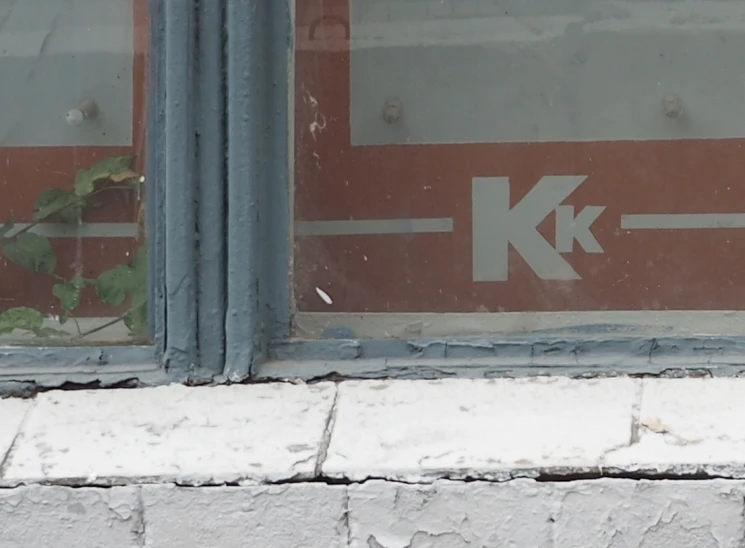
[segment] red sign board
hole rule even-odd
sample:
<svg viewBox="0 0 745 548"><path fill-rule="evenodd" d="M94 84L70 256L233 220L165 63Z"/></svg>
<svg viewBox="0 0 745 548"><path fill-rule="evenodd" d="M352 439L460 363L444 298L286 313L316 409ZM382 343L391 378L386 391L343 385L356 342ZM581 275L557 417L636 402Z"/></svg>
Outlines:
<svg viewBox="0 0 745 548"><path fill-rule="evenodd" d="M16 223L31 223L35 201L41 192L49 188L71 189L78 169L87 169L103 158L114 156L135 155L136 168L140 173L144 169L146 82L146 61L148 50L148 26L147 0L132 0L133 52L117 52L123 55L130 53L132 66L131 81L122 85L131 85L132 115L130 145L120 146L0 146L0 223L11 219ZM117 237L51 238L57 259L57 276L69 280L82 263L84 277L94 278L103 271L127 262L136 248L135 237ZM52 293L52 286L59 281L47 275L33 274L7 261L0 261L0 311L16 306L29 306L51 313L61 313L58 300ZM132 223L137 221L140 205L130 191L113 191L101 196L100 207L85 214L84 223ZM80 306L75 313L78 317L107 316L119 313L95 298L95 288L89 286L83 290ZM99 26L105 23L117 30L120 21L97 22ZM55 121L64 127L64 110ZM30 79L27 84L31 94L32 86L40 84ZM98 37L99 28L86 29ZM90 53L97 54L102 52L91 49ZM53 65L57 61L53 58L49 63ZM123 110L129 107L119 106Z"/></svg>
<svg viewBox="0 0 745 548"><path fill-rule="evenodd" d="M745 139L687 139L568 142L351 145L349 8L347 3L297 2L295 97L295 293L298 311L351 312L488 312L642 310L738 310L745 307L745 146ZM321 299L318 288L331 299Z"/></svg>

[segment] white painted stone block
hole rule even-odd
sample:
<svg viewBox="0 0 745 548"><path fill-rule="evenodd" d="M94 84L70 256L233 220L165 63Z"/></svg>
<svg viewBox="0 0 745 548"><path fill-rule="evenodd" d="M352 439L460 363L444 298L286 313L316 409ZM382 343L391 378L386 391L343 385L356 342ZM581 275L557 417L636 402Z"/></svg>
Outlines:
<svg viewBox="0 0 745 548"><path fill-rule="evenodd" d="M33 400L26 400L11 398L6 399L0 399L0 462L2 462L6 454L10 449L26 414L33 404Z"/></svg>
<svg viewBox="0 0 745 548"><path fill-rule="evenodd" d="M142 491L148 546L155 548L191 548L198 547L221 548L346 548L345 487L320 484L289 484L269 486L182 488L164 485L143 486Z"/></svg>
<svg viewBox="0 0 745 548"><path fill-rule="evenodd" d="M745 449L745 379L715 378L711 379L644 379L642 386L642 401L639 416L638 443L619 450L608 456L605 464L629 470L644 469L664 471L689 471L699 469L715 470L733 477L743 477L745 470L743 459Z"/></svg>
<svg viewBox="0 0 745 548"><path fill-rule="evenodd" d="M123 478L157 477L160 482L176 478L182 483L221 483L229 481L272 481L313 475L319 448L335 394L335 386L329 383L306 386L279 383L247 386L224 386L205 388L190 388L177 385L149 389L54 392L38 395L36 404L27 417L3 478L5 484L24 481L80 480L92 483L117 483Z"/></svg>
<svg viewBox="0 0 745 548"><path fill-rule="evenodd" d="M596 480L553 484L555 495L554 537L556 547L661 548L734 548L742 546L745 530L743 507L744 483L737 481L714 480L704 481L641 481L602 479Z"/></svg>
<svg viewBox="0 0 745 548"><path fill-rule="evenodd" d="M539 548L733 548L741 546L745 531L742 514L745 483L738 481L715 480L703 481L640 481L613 479L602 479L561 483L539 483L532 480L518 480L504 483L439 481L428 485L414 485L377 481L349 487L350 548L464 548L468 547Z"/></svg>
<svg viewBox="0 0 745 548"><path fill-rule="evenodd" d="M449 478L467 477L476 478L508 477L517 470L570 467L574 468L597 467L607 453L630 443L632 409L638 396L639 382L630 379L582 380L552 379L497 380L390 381L348 382L340 384L335 424L323 471L328 476L362 480L370 477L414 481L442 477L445 472Z"/></svg>
<svg viewBox="0 0 745 548"><path fill-rule="evenodd" d="M111 489L47 487L37 485L0 491L0 548L133 548L141 546L143 529L136 487L116 487Z"/></svg>
<svg viewBox="0 0 745 548"><path fill-rule="evenodd" d="M439 481L426 485L413 485L389 482L375 481L349 487L350 548L457 548L480 547L521 548L548 548L552 546L550 517L551 509L550 488L529 479L504 483Z"/></svg>

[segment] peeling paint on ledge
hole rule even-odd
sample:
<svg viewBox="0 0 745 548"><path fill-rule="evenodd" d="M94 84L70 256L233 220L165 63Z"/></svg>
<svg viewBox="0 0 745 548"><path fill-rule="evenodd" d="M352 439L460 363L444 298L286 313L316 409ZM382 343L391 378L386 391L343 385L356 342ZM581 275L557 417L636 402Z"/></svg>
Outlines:
<svg viewBox="0 0 745 548"><path fill-rule="evenodd" d="M17 372L20 368L57 366L62 367L101 366L152 363L155 358L155 348L147 346L96 346L74 347L55 346L45 347L28 347L15 346L11 347L0 347L0 376L4 373L4 369L12 369Z"/></svg>

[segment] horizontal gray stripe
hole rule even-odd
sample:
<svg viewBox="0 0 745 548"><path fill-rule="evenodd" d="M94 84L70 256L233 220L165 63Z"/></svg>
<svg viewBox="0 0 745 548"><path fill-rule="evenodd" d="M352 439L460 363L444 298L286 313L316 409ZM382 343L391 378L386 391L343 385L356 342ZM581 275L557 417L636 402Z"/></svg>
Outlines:
<svg viewBox="0 0 745 548"><path fill-rule="evenodd" d="M732 214L645 214L621 215L621 228L629 230L642 229L702 229L725 228L745 228L745 213L736 213Z"/></svg>
<svg viewBox="0 0 745 548"><path fill-rule="evenodd" d="M137 223L87 223L80 225L57 223L41 223L30 230L33 232L51 238L76 238L80 237L91 238L131 238L137 236L138 227ZM24 229L30 225L24 223L17 223L7 236L11 236Z"/></svg>
<svg viewBox="0 0 745 548"><path fill-rule="evenodd" d="M453 218L424 218L422 219L392 219L358 220L314 221L295 221L295 236L322 236L355 235L402 234L453 232Z"/></svg>

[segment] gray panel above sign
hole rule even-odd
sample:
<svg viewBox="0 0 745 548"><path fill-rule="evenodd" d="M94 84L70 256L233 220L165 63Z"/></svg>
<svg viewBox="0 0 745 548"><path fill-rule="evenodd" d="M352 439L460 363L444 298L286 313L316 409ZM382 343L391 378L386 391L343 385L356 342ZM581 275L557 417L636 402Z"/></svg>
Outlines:
<svg viewBox="0 0 745 548"><path fill-rule="evenodd" d="M745 137L745 1L702 0L681 2L554 0L500 3L477 0L460 0L456 3L437 2L438 10L432 10L431 2L412 0L351 0L351 137L353 145L450 143L693 139ZM393 102L400 110L394 118L385 115ZM483 15L470 17L465 6Z"/></svg>
<svg viewBox="0 0 745 548"><path fill-rule="evenodd" d="M0 146L125 146L132 144L133 92L133 0L0 0ZM94 102L97 107L90 117L80 120L75 110L86 102Z"/></svg>

